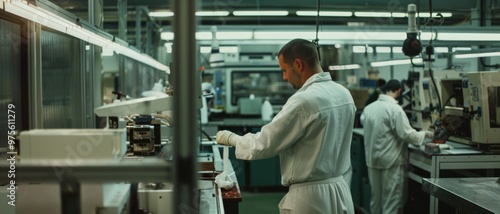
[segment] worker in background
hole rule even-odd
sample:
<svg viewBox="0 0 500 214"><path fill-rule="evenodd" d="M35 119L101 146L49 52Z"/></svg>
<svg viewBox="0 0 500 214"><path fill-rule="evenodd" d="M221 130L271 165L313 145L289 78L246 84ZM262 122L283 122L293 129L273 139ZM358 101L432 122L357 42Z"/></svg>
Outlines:
<svg viewBox="0 0 500 214"><path fill-rule="evenodd" d="M283 79L289 82L298 91L287 100L280 112L274 117L270 123L262 127L260 133L247 133L243 137L226 130L219 131L216 135L217 144L235 146L235 154L238 159L253 160L269 158L280 154L281 178L282 185L289 186L289 191L281 201L279 205L280 213L355 213L349 186L342 176L350 172L350 149L354 119L356 109L352 97L346 88L332 80L330 74L322 71L315 45L309 41L301 39L294 39L282 47L278 55L279 65L283 73Z"/></svg>
<svg viewBox="0 0 500 214"><path fill-rule="evenodd" d="M408 119L404 111L397 101L401 94L402 87L400 82L396 80L389 80L381 89L381 93L378 100L365 107L360 119L364 127L364 138L365 152L369 178L371 187L371 195L370 210L372 214L391 213L403 213L404 204L406 199L405 180L405 162L407 159L407 148L409 143L419 146L423 143L425 137L432 138L434 132L426 131L417 131L411 127Z"/></svg>
<svg viewBox="0 0 500 214"><path fill-rule="evenodd" d="M381 87L386 84L386 80L382 78L378 79L377 81L375 90L371 93L365 103L365 106L367 106L378 99L380 92L380 87Z"/></svg>

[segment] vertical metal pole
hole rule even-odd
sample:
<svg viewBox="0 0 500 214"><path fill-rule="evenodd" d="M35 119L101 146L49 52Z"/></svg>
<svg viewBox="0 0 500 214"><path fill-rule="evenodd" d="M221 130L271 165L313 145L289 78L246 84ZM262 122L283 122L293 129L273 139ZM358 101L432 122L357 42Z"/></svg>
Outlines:
<svg viewBox="0 0 500 214"><path fill-rule="evenodd" d="M126 41L127 41L127 0L118 0L118 19L119 17L118 24L118 37L123 40Z"/></svg>
<svg viewBox="0 0 500 214"><path fill-rule="evenodd" d="M140 7L138 7L140 6L136 7L136 14L135 12L136 24L135 33L136 37L135 39L136 41L136 45L135 43L136 48L143 52L141 38L142 33L141 24L141 17L142 11Z"/></svg>
<svg viewBox="0 0 500 214"><path fill-rule="evenodd" d="M101 72L102 68L101 57L102 48L96 45L89 44L91 48L88 51L88 53L89 79L87 80L88 84L91 88L87 88L87 92L90 98L90 103L86 106L88 106L86 113L87 115L86 126L83 127L92 128L96 128L96 117L94 113L94 108L101 106L103 104L102 99L103 101L101 82ZM94 0L89 0L89 23L94 26L98 26L99 29L102 29L103 23L103 9L101 4L96 4Z"/></svg>
<svg viewBox="0 0 500 214"><path fill-rule="evenodd" d="M127 5L128 5L127 0L118 0L118 5L119 27L119 34L118 32L119 38L120 38L126 42L128 42L127 33L128 23L127 18L128 14ZM118 91L120 91L124 93L129 93L124 90L126 90L125 85L126 81L125 78L125 58L123 55L119 55L121 56L118 56L119 63L118 68L119 66L119 73L118 75L119 81L115 82L115 84L114 88Z"/></svg>
<svg viewBox="0 0 500 214"><path fill-rule="evenodd" d="M390 66L390 79L394 79L394 66ZM390 58L393 59L394 55L392 45L391 47L390 54Z"/></svg>
<svg viewBox="0 0 500 214"><path fill-rule="evenodd" d="M43 128L42 111L43 106L42 103L42 83L41 60L41 28L40 24L32 22L28 24L28 35L29 45L28 49L29 55L28 60L30 63L30 71L28 72L30 75L30 102L30 129L38 128L39 129Z"/></svg>
<svg viewBox="0 0 500 214"><path fill-rule="evenodd" d="M195 30L196 26L195 11L195 0L175 0L172 7L174 12L173 23L173 27L175 38L173 46L173 67L172 72L173 80L172 84L174 89L174 109L173 113L176 124L174 128L174 200L173 213L199 213L199 197L197 185L197 151L196 132L197 128L196 124L197 110L195 104L197 91L193 84L198 82L195 78L199 78L196 71L196 51Z"/></svg>
<svg viewBox="0 0 500 214"><path fill-rule="evenodd" d="M145 49L146 54L147 54L154 57L154 56L152 52L152 37L153 25L153 21L148 19L147 21L146 30L146 45Z"/></svg>

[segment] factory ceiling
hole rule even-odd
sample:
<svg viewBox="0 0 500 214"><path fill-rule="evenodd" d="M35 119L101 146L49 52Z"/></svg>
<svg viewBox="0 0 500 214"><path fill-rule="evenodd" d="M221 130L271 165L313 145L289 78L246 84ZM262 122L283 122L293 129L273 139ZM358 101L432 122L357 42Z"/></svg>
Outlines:
<svg viewBox="0 0 500 214"><path fill-rule="evenodd" d="M228 15L220 16L198 16L200 26L222 25L229 26L235 26L314 25L318 24L323 26L374 25L384 26L389 25L407 25L408 19L405 14L408 4L416 4L419 13L428 16L431 12L451 15L443 18L434 16L433 25L450 26L500 26L500 20L498 16L500 1L496 0L489 1L483 0L428 1L410 0L351 0L347 1L333 0L312 1L308 0L197 0L197 11L227 11ZM133 37L136 25L136 7L146 7L150 12L171 11L172 5L172 0L97 0L93 2L101 7L103 12L102 19L104 25L100 27L114 35L118 35L118 23L119 17L118 7L119 3L127 2L127 33L129 41ZM88 15L89 0L51 0L51 2L76 15L85 19ZM314 15L308 16L300 16L298 11L304 11L317 12L319 3L320 12L333 11L349 12L347 16L343 17L322 16L318 18ZM236 11L287 11L285 16L237 16ZM159 31L169 27L172 17L152 17ZM358 14L360 12L379 12L392 14L388 16L378 17L365 16ZM418 18L418 24L423 25L430 22L428 18ZM147 17L140 18L145 21Z"/></svg>

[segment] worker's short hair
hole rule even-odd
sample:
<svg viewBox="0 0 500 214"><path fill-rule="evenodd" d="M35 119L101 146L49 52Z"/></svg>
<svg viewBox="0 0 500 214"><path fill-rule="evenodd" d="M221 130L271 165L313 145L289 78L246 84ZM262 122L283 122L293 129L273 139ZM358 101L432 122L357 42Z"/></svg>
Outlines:
<svg viewBox="0 0 500 214"><path fill-rule="evenodd" d="M390 92L394 92L402 88L401 83L397 80L391 79L393 80L389 80L385 85L381 87L382 92L385 93Z"/></svg>
<svg viewBox="0 0 500 214"><path fill-rule="evenodd" d="M313 42L303 39L294 39L289 42L283 46L277 56L282 56L285 63L289 65L293 64L295 59L299 59L301 60L310 67L313 67L319 64L319 56L315 45Z"/></svg>

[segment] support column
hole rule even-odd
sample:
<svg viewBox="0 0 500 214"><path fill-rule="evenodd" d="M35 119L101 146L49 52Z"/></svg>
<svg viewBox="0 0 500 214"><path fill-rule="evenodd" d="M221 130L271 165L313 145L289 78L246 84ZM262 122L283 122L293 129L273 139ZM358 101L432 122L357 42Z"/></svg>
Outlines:
<svg viewBox="0 0 500 214"><path fill-rule="evenodd" d="M197 71L195 30L196 26L195 9L196 0L174 0L172 6L174 14L173 21L173 27L175 38L173 46L173 67L172 72L173 80L172 84L174 89L174 121L178 121L174 127L174 174L174 200L173 213L199 213L199 191L197 185L198 177L197 173L198 169L197 158L198 147L197 136L197 111L195 103L196 97L202 91L196 91L201 87L195 87L194 84L200 84Z"/></svg>

